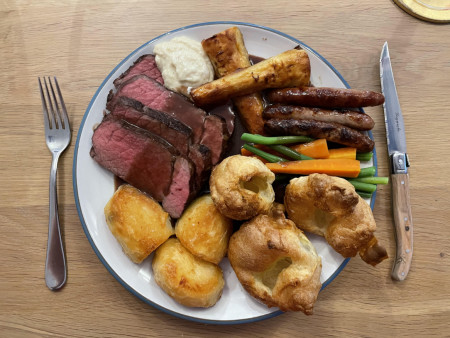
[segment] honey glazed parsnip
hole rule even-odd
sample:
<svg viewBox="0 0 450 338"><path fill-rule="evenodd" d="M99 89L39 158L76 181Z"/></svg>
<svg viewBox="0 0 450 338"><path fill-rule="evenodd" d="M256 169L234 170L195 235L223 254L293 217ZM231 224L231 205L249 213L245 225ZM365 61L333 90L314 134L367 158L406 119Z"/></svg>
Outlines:
<svg viewBox="0 0 450 338"><path fill-rule="evenodd" d="M306 51L299 49L293 49L284 52L278 55L267 59L247 68L226 75L218 79L198 87L191 90L191 97L196 105L202 107L217 105L224 103L231 98L248 94L271 88L279 88L288 87L305 86L310 83L310 62Z"/></svg>
<svg viewBox="0 0 450 338"><path fill-rule="evenodd" d="M251 64L241 31L236 27L232 27L202 41L202 45L212 64L218 79L237 70L243 69L251 66ZM253 93L233 98L233 102L238 111L241 121L249 132L255 134L264 134L264 122L262 117L262 113L264 108L261 93Z"/></svg>

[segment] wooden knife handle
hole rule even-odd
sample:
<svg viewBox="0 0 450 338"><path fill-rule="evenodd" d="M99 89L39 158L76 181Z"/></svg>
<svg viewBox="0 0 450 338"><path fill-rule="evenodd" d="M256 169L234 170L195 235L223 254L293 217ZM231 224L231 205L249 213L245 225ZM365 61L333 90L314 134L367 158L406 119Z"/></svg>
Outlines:
<svg viewBox="0 0 450 338"><path fill-rule="evenodd" d="M392 279L400 281L404 280L408 273L412 261L413 249L413 226L409 190L409 178L408 174L391 174L391 180L393 204L393 212L397 246L396 257L391 275Z"/></svg>

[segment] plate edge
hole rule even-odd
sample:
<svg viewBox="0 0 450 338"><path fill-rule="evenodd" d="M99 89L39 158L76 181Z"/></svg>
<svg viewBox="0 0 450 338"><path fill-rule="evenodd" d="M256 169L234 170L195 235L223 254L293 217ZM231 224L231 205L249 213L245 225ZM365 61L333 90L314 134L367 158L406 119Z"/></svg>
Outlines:
<svg viewBox="0 0 450 338"><path fill-rule="evenodd" d="M184 30L196 27L223 24L247 26L266 30L277 34L294 41L314 54L330 68L344 84L348 88L350 88L349 84L335 68L323 57L313 49L299 40L283 32L265 26L243 22L231 21L215 21L211 22L199 23L178 28L162 34L146 42L133 51L118 64L113 69L101 83L91 100L83 116L78 132L74 152L72 172L74 197L77 210L83 230L94 251L104 266L122 286L139 299L166 313L182 319L188 320L205 324L227 325L240 324L255 322L275 317L284 313L280 310L265 315L248 319L225 321L210 320L187 316L162 307L146 298L139 293L124 282L105 260L95 245L87 229L80 206L78 195L78 191L76 169L79 143L80 139L88 113L102 88L117 70L121 66L137 52L154 41L168 35ZM322 285L321 290L331 283L349 262L350 258L346 258L339 267ZM378 169L376 151L374 147L373 164L376 169L376 174ZM375 191L370 202L371 209L373 210L376 196L376 191ZM369 137L373 138L372 134L369 130Z"/></svg>

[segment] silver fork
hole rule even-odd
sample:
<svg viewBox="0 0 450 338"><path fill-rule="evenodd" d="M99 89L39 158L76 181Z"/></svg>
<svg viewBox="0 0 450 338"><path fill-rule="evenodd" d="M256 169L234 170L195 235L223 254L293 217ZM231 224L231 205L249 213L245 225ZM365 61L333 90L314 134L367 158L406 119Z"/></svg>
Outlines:
<svg viewBox="0 0 450 338"><path fill-rule="evenodd" d="M57 189L56 183L58 159L61 154L67 147L71 139L71 134L69 121L65 105L63 99L56 77L53 78L59 99L59 105L50 76L47 80L44 76L42 85L40 77L38 78L43 110L46 141L47 146L52 154L52 161L50 173L49 198L49 221L48 238L45 269L45 278L46 284L50 290L57 290L65 284L66 280L66 261L61 236L58 212ZM45 96L43 86L45 89Z"/></svg>

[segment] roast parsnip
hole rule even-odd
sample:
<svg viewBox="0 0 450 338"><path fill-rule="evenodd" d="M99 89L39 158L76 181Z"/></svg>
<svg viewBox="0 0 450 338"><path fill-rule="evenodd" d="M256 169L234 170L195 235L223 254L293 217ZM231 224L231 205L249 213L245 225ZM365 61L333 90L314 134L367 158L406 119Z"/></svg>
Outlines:
<svg viewBox="0 0 450 338"><path fill-rule="evenodd" d="M308 85L310 81L310 63L306 51L298 49L292 49L273 57L267 59L247 68L226 75L218 79L198 87L191 90L191 97L196 105L203 107L221 104L231 98L257 92L265 89L272 88L294 87Z"/></svg>
<svg viewBox="0 0 450 338"><path fill-rule="evenodd" d="M249 67L251 66L247 49L246 49L242 34L237 27L232 27L202 41L202 45L212 64L215 71L216 76L220 78L237 70ZM233 102L237 109L240 116L241 121L249 132L255 134L263 134L264 130L264 122L262 116L263 106L262 95L258 92L257 92L233 98Z"/></svg>

